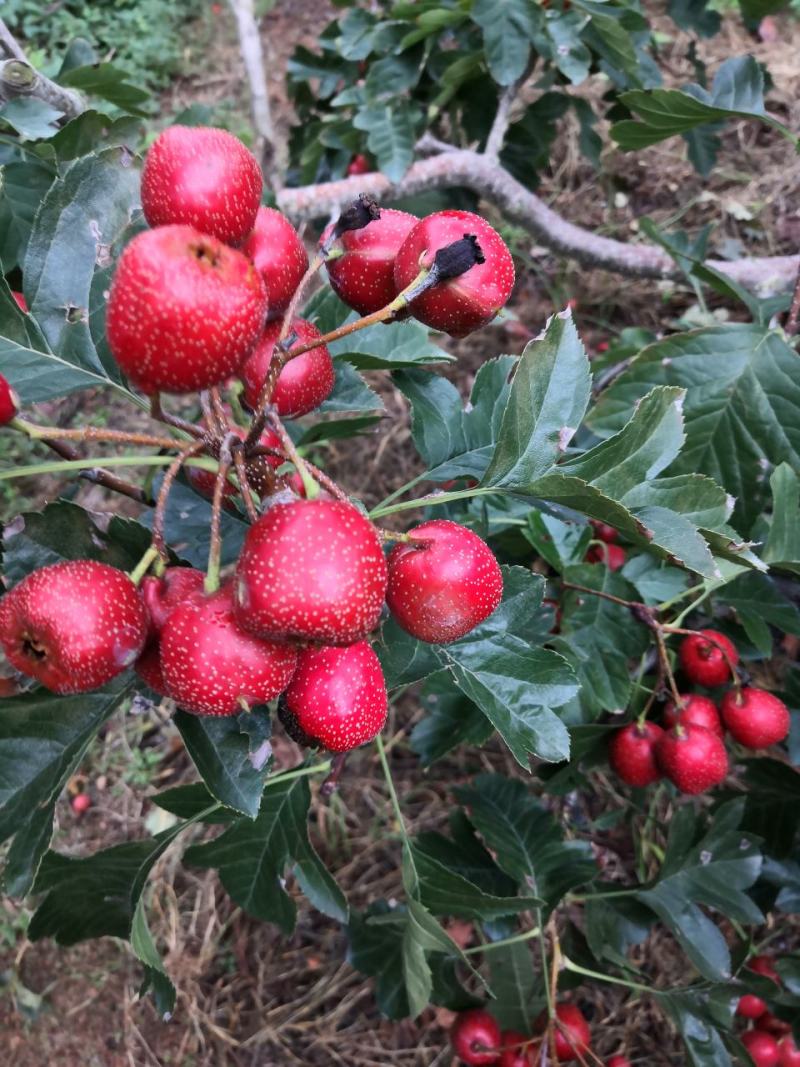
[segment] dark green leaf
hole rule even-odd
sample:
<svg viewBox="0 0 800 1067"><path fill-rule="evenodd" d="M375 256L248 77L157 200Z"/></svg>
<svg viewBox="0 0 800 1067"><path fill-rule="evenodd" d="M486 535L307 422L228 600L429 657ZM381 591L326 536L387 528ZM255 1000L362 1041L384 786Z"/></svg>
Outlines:
<svg viewBox="0 0 800 1067"><path fill-rule="evenodd" d="M420 756L421 765L426 768L461 744L480 746L486 743L494 728L478 707L459 692L453 692L452 683L445 671L441 671L427 682L422 700L428 714L414 728L410 737L411 748ZM391 641L387 647L391 649Z"/></svg>
<svg viewBox="0 0 800 1067"><path fill-rule="evenodd" d="M165 537L167 542L180 557L198 568L205 569L208 557L210 542L211 503L184 482L178 479L171 488L165 517ZM223 511L221 518L222 546L222 564L226 565L234 562L238 559L247 529L247 523L236 513ZM146 513L141 520L149 528L152 522L152 513ZM161 479L157 479L153 491L158 491Z"/></svg>
<svg viewBox="0 0 800 1067"><path fill-rule="evenodd" d="M774 581L766 575L751 571L737 577L720 591L721 599L736 610L740 617L747 613L766 623L790 634L800 635L800 612L792 601L787 599L778 589Z"/></svg>
<svg viewBox="0 0 800 1067"><path fill-rule="evenodd" d="M487 893L471 882L460 872L449 867L441 857L441 850L429 840L421 845L412 845L411 853L418 880L418 888L421 902L433 915L448 916L458 916L477 921L496 918L528 910L542 903L535 897L510 896L500 897Z"/></svg>
<svg viewBox="0 0 800 1067"><path fill-rule="evenodd" d="M399 367L454 362L454 357L430 341L427 329L413 321L388 324L379 324L357 332L327 346L335 360L343 360L359 369L395 369ZM354 321L359 316L352 314L344 321Z"/></svg>
<svg viewBox="0 0 800 1067"><path fill-rule="evenodd" d="M787 463L781 463L775 470L770 479L770 484L773 498L772 519L767 540L763 552L763 558L773 566L800 574L800 486L797 475Z"/></svg>
<svg viewBox="0 0 800 1067"><path fill-rule="evenodd" d="M63 113L41 100L33 97L23 97L8 101L0 107L0 119L7 123L25 140L32 140L48 138L58 130L58 122Z"/></svg>
<svg viewBox="0 0 800 1067"><path fill-rule="evenodd" d="M0 259L6 272L22 264L38 206L52 183L55 175L51 167L35 159L26 159L26 162L10 162L3 166L3 180L0 189Z"/></svg>
<svg viewBox="0 0 800 1067"><path fill-rule="evenodd" d="M108 115L89 109L71 120L51 138L50 143L55 151L59 162L71 161L85 155L101 146L106 147L113 145L131 145L136 143L140 135L141 125L138 119L125 118L112 119Z"/></svg>
<svg viewBox="0 0 800 1067"><path fill-rule="evenodd" d="M140 996L151 989L154 997L156 1009L166 1022L171 1015L176 1001L176 991L166 972L149 927L143 900L140 896L133 918L130 936L132 950L145 966L145 978L140 991Z"/></svg>
<svg viewBox="0 0 800 1067"><path fill-rule="evenodd" d="M409 1016L409 1005L403 969L403 939L407 920L405 909L393 909L382 900L371 905L365 913L351 912L348 928L348 962L358 971L376 979L375 994L379 1009L389 1019L397 1020ZM376 924L370 923L370 918L392 916L395 921Z"/></svg>
<svg viewBox="0 0 800 1067"><path fill-rule="evenodd" d="M521 76L525 71L530 53L531 40L535 32L537 21L534 6L523 0L477 0L472 8L472 19L481 27L486 57L492 76L497 83L504 86L509 85Z"/></svg>
<svg viewBox="0 0 800 1067"><path fill-rule="evenodd" d="M535 996L537 989L536 976L529 942L519 942L492 950L487 954L490 970L490 983L496 999L492 1002L491 1011L503 1029L511 1029L524 1033L529 1033L538 1012L538 1005Z"/></svg>
<svg viewBox="0 0 800 1067"><path fill-rule="evenodd" d="M149 93L125 80L125 72L111 63L94 63L86 66L77 67L64 72L60 75L60 83L108 101L123 110L136 115L144 115L141 105L150 100Z"/></svg>
<svg viewBox="0 0 800 1067"><path fill-rule="evenodd" d="M333 392L316 411L323 414L349 412L358 412L382 410L384 406L380 398L366 383L361 375L348 363L340 359L335 364L336 377Z"/></svg>
<svg viewBox="0 0 800 1067"><path fill-rule="evenodd" d="M682 1037L689 1055L689 1062L695 1067L732 1067L732 1061L721 1035L721 1030L729 1030L731 1025L731 996L723 989L717 990L656 992L659 1003L675 1023Z"/></svg>
<svg viewBox="0 0 800 1067"><path fill-rule="evenodd" d="M532 510L527 517L527 527L522 528L521 533L533 546L539 555L557 571L563 571L564 567L579 562L584 558L591 539L591 527L587 524L575 522L564 522L542 511Z"/></svg>
<svg viewBox="0 0 800 1067"><path fill-rule="evenodd" d="M215 799L202 781L186 785L178 786L154 795L149 798L156 805L182 819L195 819L215 805ZM235 819L236 815L231 809L218 807L216 811L204 815L202 821L206 823L228 823Z"/></svg>
<svg viewBox="0 0 800 1067"><path fill-rule="evenodd" d="M721 20L719 13L711 8L707 0L670 0L668 7L668 12L671 18L683 29L694 30L702 36L707 37L712 36L718 32Z"/></svg>
<svg viewBox="0 0 800 1067"><path fill-rule="evenodd" d="M585 933L590 950L598 961L606 961L624 968L630 966L627 956L629 948L644 941L654 923L650 910L630 896L616 896L611 895L596 899L589 896L585 904ZM598 893L615 893L614 889L598 883L596 889Z"/></svg>
<svg viewBox="0 0 800 1067"><path fill-rule="evenodd" d="M395 108L388 105L384 107L377 106L365 108L356 113L352 121L355 128L367 132L367 147L377 160L379 168L390 181L400 181L413 160L415 135L414 114L410 106Z"/></svg>

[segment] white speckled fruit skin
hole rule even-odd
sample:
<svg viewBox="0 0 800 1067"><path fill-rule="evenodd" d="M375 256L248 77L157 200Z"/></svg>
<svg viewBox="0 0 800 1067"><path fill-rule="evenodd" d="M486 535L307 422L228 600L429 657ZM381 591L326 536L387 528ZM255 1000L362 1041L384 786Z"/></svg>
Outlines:
<svg viewBox="0 0 800 1067"><path fill-rule="evenodd" d="M119 366L132 383L146 392L188 393L217 384L236 373L261 336L267 313L267 293L260 276L246 256L188 226L166 226L137 235L125 248L113 278L107 308L107 333L109 346Z"/></svg>
<svg viewBox="0 0 800 1067"><path fill-rule="evenodd" d="M292 647L262 640L240 630L234 619L231 588L228 584L212 595L176 608L168 618L161 635L161 666L167 693L185 710L193 713L219 716L237 714L243 710L241 699L251 706L271 700L282 692L290 682L297 663L297 653Z"/></svg>
<svg viewBox="0 0 800 1067"><path fill-rule="evenodd" d="M721 710L723 720L735 741L751 749L762 749L783 741L789 733L791 722L790 714L786 704L772 693L755 687L744 687L738 692L734 689L729 690L722 699Z"/></svg>
<svg viewBox="0 0 800 1067"><path fill-rule="evenodd" d="M360 642L345 648L324 648L306 651L300 654L297 670L286 692L286 702L302 730L332 752L346 752L373 739L383 727L387 714L387 696L384 677L378 658L367 642Z"/></svg>
<svg viewBox="0 0 800 1067"><path fill-rule="evenodd" d="M360 640L378 624L386 591L387 569L379 537L373 525L349 503L320 499L274 505L249 529L234 577L236 617L242 627L268 639L308 641L334 645L348 645Z"/></svg>
<svg viewBox="0 0 800 1067"><path fill-rule="evenodd" d="M143 647L147 631L147 615L137 589L124 572L100 562L80 560L57 563L33 572L0 600L0 643L11 665L53 691L64 694L84 692L100 687L133 664ZM43 654L40 658L26 650L26 640L34 643Z"/></svg>
<svg viewBox="0 0 800 1067"><path fill-rule="evenodd" d="M394 547L388 558L389 577L386 600L391 613L405 630L421 640L431 643L448 643L462 637L490 615L501 602L503 589L502 572L489 546L475 532L448 520L433 520L412 529L410 533L416 540L429 542L424 548L404 542Z"/></svg>
<svg viewBox="0 0 800 1067"><path fill-rule="evenodd" d="M421 220L408 235L397 254L394 271L398 291L407 287L424 267L430 267L437 251L469 234L476 236L485 259L484 264L476 264L460 276L433 287L414 301L410 308L413 316L430 327L456 337L462 337L489 323L508 301L515 281L515 271L511 254L499 234L480 216L460 210L448 210L435 213Z"/></svg>
<svg viewBox="0 0 800 1067"><path fill-rule="evenodd" d="M397 254L405 239L420 219L403 211L381 208L379 219L371 221L364 228L344 232L340 239L344 254L329 260L326 267L332 288L345 303L362 315L370 314L384 307L392 301L399 291L394 276L394 264ZM333 228L331 223L321 236L321 244L328 238Z"/></svg>
<svg viewBox="0 0 800 1067"><path fill-rule="evenodd" d="M665 733L656 744L656 757L661 770L681 792L691 795L697 795L725 780L729 767L726 749L721 738L703 727L688 723Z"/></svg>
<svg viewBox="0 0 800 1067"><path fill-rule="evenodd" d="M161 632L172 612L184 603L198 601L203 597L204 575L202 571L186 567L169 567L161 577L147 576L142 579L139 589L148 617L148 630L146 643L135 665L136 673L160 696L168 696L160 665L160 640Z"/></svg>
<svg viewBox="0 0 800 1067"><path fill-rule="evenodd" d="M254 228L242 246L241 251L252 261L262 277L269 295L269 318L274 319L283 314L288 306L309 264L307 252L299 236L287 218L274 208L260 207L257 214Z"/></svg>
<svg viewBox="0 0 800 1067"><path fill-rule="evenodd" d="M262 192L263 180L256 158L236 137L224 130L208 127L187 127L178 125L166 128L157 138L147 153L141 179L141 198L145 217L151 228L172 224L188 224L227 243L238 244L253 230Z"/></svg>
<svg viewBox="0 0 800 1067"><path fill-rule="evenodd" d="M297 417L309 413L319 407L332 391L335 383L335 373L332 358L326 345L321 345L289 361L281 371L273 391L272 402L281 417ZM245 386L244 401L254 410L257 406L259 397L282 326L280 320L268 324L257 346L242 367L241 377ZM319 330L311 323L301 318L294 318L291 329L298 336L293 348L317 339L322 336Z"/></svg>

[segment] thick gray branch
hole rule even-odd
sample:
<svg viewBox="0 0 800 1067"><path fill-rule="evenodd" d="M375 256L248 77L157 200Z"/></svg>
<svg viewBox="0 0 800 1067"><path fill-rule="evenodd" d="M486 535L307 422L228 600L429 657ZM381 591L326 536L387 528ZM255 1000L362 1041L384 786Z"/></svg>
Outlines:
<svg viewBox="0 0 800 1067"><path fill-rule="evenodd" d="M258 153L266 170L271 172L276 145L262 45L253 0L228 0L236 20L241 54L249 84L252 118L258 141Z"/></svg>
<svg viewBox="0 0 800 1067"><path fill-rule="evenodd" d="M43 101L69 118L75 117L85 109L83 98L78 93L58 85L39 72L24 59L14 58L0 62L0 102L6 102L16 98L31 97Z"/></svg>
<svg viewBox="0 0 800 1067"><path fill-rule="evenodd" d="M597 235L564 219L516 180L495 161L473 151L453 149L415 162L400 181L393 183L380 173L361 175L319 185L283 189L278 195L278 207L296 221L328 217L364 191L382 201L416 194L433 188L466 187L493 204L511 221L522 227L542 245L559 254L588 266L636 277L671 278L681 275L671 258L659 248L626 243ZM783 256L707 262L709 266L737 282L764 295L791 290L800 264L800 256Z"/></svg>

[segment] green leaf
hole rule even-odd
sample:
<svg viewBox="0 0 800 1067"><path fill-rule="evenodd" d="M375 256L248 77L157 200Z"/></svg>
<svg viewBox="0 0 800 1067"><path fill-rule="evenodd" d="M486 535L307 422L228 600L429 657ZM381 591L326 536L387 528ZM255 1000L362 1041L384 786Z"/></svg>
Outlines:
<svg viewBox="0 0 800 1067"><path fill-rule="evenodd" d="M181 557L195 567L205 570L210 546L211 503L179 478L172 486L165 515L165 539ZM221 517L222 549L222 566L235 562L238 558L248 527L246 522L238 514L224 510ZM151 528L153 513L142 515L142 523ZM157 493L162 480L158 477L152 490Z"/></svg>
<svg viewBox="0 0 800 1067"><path fill-rule="evenodd" d="M399 181L413 161L415 134L414 113L408 105L401 108L387 107L368 107L357 112L352 121L354 128L367 132L367 148L376 157L379 168L390 181Z"/></svg>
<svg viewBox="0 0 800 1067"><path fill-rule="evenodd" d="M558 70L574 85L578 85L584 81L588 75L592 61L592 55L582 38L582 31L587 22L578 12L570 11L555 12L545 21L544 31L549 44L549 57Z"/></svg>
<svg viewBox="0 0 800 1067"><path fill-rule="evenodd" d="M405 908L392 908L382 900L370 905L365 913L351 912L348 928L348 962L357 970L375 979L375 994L379 1009L389 1019L398 1020L408 1016L410 1011L403 968L403 939L407 920ZM371 923L369 919L391 917L391 922Z"/></svg>
<svg viewBox="0 0 800 1067"><path fill-rule="evenodd" d="M519 942L491 950L487 955L489 963L491 986L496 998L491 1005L492 1014L503 1029L509 1029L528 1034L539 1010L536 1000L537 982L529 942Z"/></svg>
<svg viewBox="0 0 800 1067"><path fill-rule="evenodd" d="M221 881L234 901L255 918L276 923L286 933L291 933L295 923L295 904L283 887L283 877L287 868L293 869L301 888L314 906L339 922L347 922L347 907L345 899L309 841L306 823L310 799L307 777L266 783L257 819L241 818L212 842L189 847L185 855L186 863L201 867L218 869Z"/></svg>
<svg viewBox="0 0 800 1067"><path fill-rule="evenodd" d="M731 1029L731 995L723 988L718 990L676 991L655 991L658 1003L675 1023L682 1037L689 1055L689 1062L695 1067L732 1067L732 1060L727 1050L720 1031Z"/></svg>
<svg viewBox="0 0 800 1067"><path fill-rule="evenodd" d="M773 566L800 574L800 483L797 475L787 463L781 463L773 472L770 479L773 501L772 518L766 543L763 550L763 558Z"/></svg>
<svg viewBox="0 0 800 1067"><path fill-rule="evenodd" d="M731 977L730 953L724 937L717 927L700 908L702 904L731 919L744 923L758 924L764 920L762 914L745 892L757 880L761 867L761 856L755 840L737 829L744 813L744 801L737 800L720 807L706 833L693 846L695 816L691 808L680 808L672 817L666 860L654 887L637 892L637 899L651 908L672 933L702 976L713 981L724 981Z"/></svg>
<svg viewBox="0 0 800 1067"><path fill-rule="evenodd" d="M668 7L669 16L683 29L694 30L703 37L712 37L718 32L721 22L720 14L711 8L707 0L670 0Z"/></svg>
<svg viewBox="0 0 800 1067"><path fill-rule="evenodd" d="M764 462L775 465L785 461L800 469L800 381L796 373L797 355L779 333L754 326L737 324L674 335L645 348L622 375L609 387L587 418L593 431L605 435L616 431L637 400L656 385L673 385L687 389L684 410L686 444L669 469L672 474L699 473L709 476L737 500L734 521L748 529L765 503Z"/></svg>
<svg viewBox="0 0 800 1067"><path fill-rule="evenodd" d="M516 882L499 868L490 854L480 841L474 827L462 809L456 808L449 816L449 837L434 831L419 833L414 840L414 847L432 856L450 870L461 875L480 889L494 896L513 896L517 888Z"/></svg>
<svg viewBox="0 0 800 1067"><path fill-rule="evenodd" d="M444 671L440 671L426 682L422 703L427 713L414 728L410 737L410 745L420 758L421 765L426 768L461 744L483 746L493 733L493 727L479 708L459 692L454 692L451 680ZM391 648L391 641L386 647Z"/></svg>
<svg viewBox="0 0 800 1067"><path fill-rule="evenodd" d="M430 341L428 330L419 323L411 321L376 325L357 332L329 345L329 350L335 360L343 360L360 370L385 369L395 369L399 367L454 362L454 357ZM355 321L359 316L351 313L344 321Z"/></svg>
<svg viewBox="0 0 800 1067"><path fill-rule="evenodd" d="M601 962L605 960L624 969L630 966L627 955L629 949L645 940L654 924L652 913L642 904L627 896L594 898L590 895L585 902L585 932L588 945L597 960ZM606 890L606 886L599 883L594 888L601 894L606 891L614 892L613 886Z"/></svg>
<svg viewBox="0 0 800 1067"><path fill-rule="evenodd" d="M499 85L508 86L524 73L529 59L531 43L536 27L536 21L533 6L524 0L476 0L472 8L471 18L481 27L486 58L492 76Z"/></svg>
<svg viewBox="0 0 800 1067"><path fill-rule="evenodd" d="M550 469L562 455L584 416L590 395L590 376L588 359L573 322L570 311L553 316L542 338L528 344L517 365L502 420L495 450L482 484L513 489L525 486Z"/></svg>
<svg viewBox="0 0 800 1067"><path fill-rule="evenodd" d="M253 819L258 815L262 791L268 770L271 749L267 740L270 734L270 718L267 712L257 709L237 716L218 717L193 715L179 710L173 718L188 751L210 793L220 803Z"/></svg>
<svg viewBox="0 0 800 1067"><path fill-rule="evenodd" d="M458 916L477 921L492 919L525 911L535 907L542 902L535 897L510 896L500 897L486 892L473 883L461 873L442 861L440 848L429 839L411 847L411 854L418 879L418 888L421 903L434 915L447 916Z"/></svg>
<svg viewBox="0 0 800 1067"><path fill-rule="evenodd" d="M336 377L333 391L316 411L323 414L349 412L360 412L382 410L384 406L380 398L366 383L360 374L348 363L340 359L334 363Z"/></svg>
<svg viewBox="0 0 800 1067"><path fill-rule="evenodd" d="M373 415L367 415L338 419L332 419L318 422L303 428L301 436L297 443L302 446L365 435L367 431L374 429L381 422L381 416Z"/></svg>
<svg viewBox="0 0 800 1067"><path fill-rule="evenodd" d="M795 635L800 635L800 612L794 603L783 595L778 589L774 581L766 575L751 571L741 575L726 585L718 594L722 600L733 608L740 617L749 615L759 619L762 623L771 625L782 631Z"/></svg>
<svg viewBox="0 0 800 1067"><path fill-rule="evenodd" d="M80 388L92 384L115 384L121 389L119 373L113 366L113 380L101 361L92 338L90 327L90 295L95 272L107 269L111 248L130 224L138 196L139 174L127 149L112 148L74 162L48 192L37 213L24 264L25 295L53 353L62 361L85 373L88 380L71 382L71 388ZM41 375L51 371L42 357Z"/></svg>
<svg viewBox="0 0 800 1067"><path fill-rule="evenodd" d="M34 140L48 138L58 130L58 120L63 117L61 112L43 101L33 97L24 97L10 100L0 107L0 119L7 123L25 140Z"/></svg>
<svg viewBox="0 0 800 1067"><path fill-rule="evenodd" d="M69 121L49 140L60 163L76 159L102 147L136 144L139 138L141 124L138 120L125 117L115 119L95 110L89 109Z"/></svg>
<svg viewBox="0 0 800 1067"><path fill-rule="evenodd" d="M35 159L26 159L26 162L11 162L3 166L0 188L0 259L6 272L22 264L38 206L52 184L55 174L51 167Z"/></svg>
<svg viewBox="0 0 800 1067"><path fill-rule="evenodd" d="M210 813L206 810L214 807L215 800L203 781L175 787L151 796L150 800L159 807L175 815L179 818L195 820L202 816L203 823L229 823L237 817L232 809L219 807Z"/></svg>
<svg viewBox="0 0 800 1067"><path fill-rule="evenodd" d="M527 526L520 530L525 539L531 543L538 554L557 571L561 572L566 566L579 562L584 558L592 536L591 527L587 524L572 522L565 522L543 511L531 510L527 517Z"/></svg>
<svg viewBox="0 0 800 1067"><path fill-rule="evenodd" d="M123 110L136 115L145 115L148 113L140 106L150 100L150 93L125 80L125 72L111 63L93 63L89 65L73 68L59 75L59 79L62 84L108 101Z"/></svg>
<svg viewBox="0 0 800 1067"><path fill-rule="evenodd" d="M546 901L548 908L554 907L569 890L592 880L597 870L588 843L565 840L560 828L544 805L528 790L523 782L493 774L483 774L474 778L471 785L456 788L455 796L469 811L469 818L480 834L486 847L496 856L498 865L521 885Z"/></svg>
<svg viewBox="0 0 800 1067"><path fill-rule="evenodd" d="M131 680L123 679L95 692L73 696L63 696L38 690L4 700L0 717L0 842L17 835L7 858L6 887L11 895L24 895L28 890L50 840L55 803L69 778L79 766L89 745L100 728L131 690Z"/></svg>
<svg viewBox="0 0 800 1067"><path fill-rule="evenodd" d="M132 950L145 966L145 978L139 993L141 997L148 989L152 989L157 1011L164 1021L168 1020L173 1012L176 998L176 991L165 970L149 927L143 899L140 897L136 906L132 923L130 937Z"/></svg>

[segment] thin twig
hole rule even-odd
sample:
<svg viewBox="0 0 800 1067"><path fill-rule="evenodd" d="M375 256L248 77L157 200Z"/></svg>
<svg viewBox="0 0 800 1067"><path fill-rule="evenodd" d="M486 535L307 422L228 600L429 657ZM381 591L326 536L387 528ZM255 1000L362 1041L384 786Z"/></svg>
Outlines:
<svg viewBox="0 0 800 1067"><path fill-rule="evenodd" d="M208 565L204 586L205 592L210 595L219 589L219 576L222 544L221 527L221 515L228 472L232 463L232 457L231 446L239 439L231 433L224 438L220 450L219 467L216 477L212 502L212 511Z"/></svg>
<svg viewBox="0 0 800 1067"><path fill-rule="evenodd" d="M128 444L166 449L175 449L180 447L180 443L173 439L148 434L89 427L78 429L65 429L54 427L42 427L29 424L32 438L40 440L61 439L100 443L100 442Z"/></svg>
<svg viewBox="0 0 800 1067"><path fill-rule="evenodd" d="M193 441L183 449L166 470L157 499L152 528L153 536L153 543L162 559L166 559L167 555L164 531L166 508L171 488L181 468L187 459L202 452L206 447L205 441Z"/></svg>
<svg viewBox="0 0 800 1067"><path fill-rule="evenodd" d="M310 472L323 488L328 492L336 499L346 503L350 501L346 492L331 478L307 459L304 459L304 463Z"/></svg>
<svg viewBox="0 0 800 1067"><path fill-rule="evenodd" d="M297 450L295 445L278 416L273 411L270 416L270 424L279 438L287 459L294 464L303 482L307 498L312 499L317 495L318 489L306 463Z"/></svg>
<svg viewBox="0 0 800 1067"><path fill-rule="evenodd" d="M522 86L528 80L536 61L530 63L522 75L503 91L498 102L497 110L486 143L483 154L492 161L496 161L502 149L510 122L510 117L511 110Z"/></svg>
<svg viewBox="0 0 800 1067"><path fill-rule="evenodd" d="M204 437L204 429L179 417L171 414L163 410L159 393L151 397L150 415L153 419L180 430L192 437L199 439Z"/></svg>
<svg viewBox="0 0 800 1067"><path fill-rule="evenodd" d="M248 516L252 522L257 522L258 514L254 501L246 469L246 465L244 457L243 443L239 440L234 446L232 450L233 459L239 484L241 494Z"/></svg>
<svg viewBox="0 0 800 1067"><path fill-rule="evenodd" d="M11 57L26 62L27 58L25 52L9 30L7 25L4 20L0 19L0 47Z"/></svg>
<svg viewBox="0 0 800 1067"><path fill-rule="evenodd" d="M108 471L101 468L93 468L80 472L79 477L117 493L144 505L152 505L152 500L142 489L115 476ZM66 460L75 461L81 458L77 450L67 444L46 438L41 441L51 450Z"/></svg>

